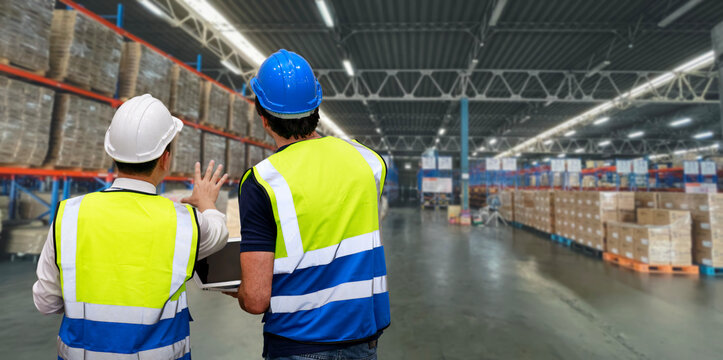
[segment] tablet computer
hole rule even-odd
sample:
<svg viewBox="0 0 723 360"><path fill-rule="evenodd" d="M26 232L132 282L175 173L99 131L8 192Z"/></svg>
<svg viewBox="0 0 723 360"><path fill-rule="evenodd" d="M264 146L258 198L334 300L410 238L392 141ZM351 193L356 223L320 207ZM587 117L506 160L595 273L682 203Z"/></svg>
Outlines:
<svg viewBox="0 0 723 360"><path fill-rule="evenodd" d="M203 259L196 262L194 274L194 280L199 287L204 290L221 291L237 291L240 282L240 237L236 238L229 238L227 244L219 251Z"/></svg>

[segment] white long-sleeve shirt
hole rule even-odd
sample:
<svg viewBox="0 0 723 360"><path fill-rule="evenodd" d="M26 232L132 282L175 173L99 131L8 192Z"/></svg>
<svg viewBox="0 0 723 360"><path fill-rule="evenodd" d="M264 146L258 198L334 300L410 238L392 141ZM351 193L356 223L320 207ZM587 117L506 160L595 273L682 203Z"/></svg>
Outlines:
<svg viewBox="0 0 723 360"><path fill-rule="evenodd" d="M37 275L38 279L33 286L33 298L36 308L43 314L63 313L63 301L59 270L56 264L53 234L53 225L51 224L50 230L40 256L37 268ZM225 215L214 209L209 209L201 213L199 211L197 215L200 230L198 250L198 259L204 258L222 249L227 242L228 236ZM129 190L152 194L156 194L156 187L148 182L125 178L116 178L110 190Z"/></svg>

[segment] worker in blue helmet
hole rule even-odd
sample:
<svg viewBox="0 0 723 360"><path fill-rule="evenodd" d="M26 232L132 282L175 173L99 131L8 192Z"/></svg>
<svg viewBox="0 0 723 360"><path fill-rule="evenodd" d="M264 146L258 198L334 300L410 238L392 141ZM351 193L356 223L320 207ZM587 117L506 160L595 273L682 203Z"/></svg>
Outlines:
<svg viewBox="0 0 723 360"><path fill-rule="evenodd" d="M275 140L279 150L244 173L239 190L241 234L241 284L237 293L228 293L237 298L241 308L252 314L264 314L264 358L269 359L327 358L342 359L376 359L377 340L390 322L389 295L387 291L385 258L380 233L380 203L386 172L386 164L377 153L357 142L318 134L319 108L322 101L322 89L307 61L297 54L282 49L265 60L250 84L256 96L256 108L265 129Z"/></svg>

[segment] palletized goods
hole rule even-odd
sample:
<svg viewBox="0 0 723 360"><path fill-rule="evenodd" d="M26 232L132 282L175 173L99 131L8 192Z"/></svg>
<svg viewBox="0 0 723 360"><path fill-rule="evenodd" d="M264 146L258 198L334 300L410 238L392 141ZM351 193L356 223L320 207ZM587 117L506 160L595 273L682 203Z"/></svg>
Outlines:
<svg viewBox="0 0 723 360"><path fill-rule="evenodd" d="M202 136L202 146L203 150L202 154L203 162L202 161L203 166L207 166L210 161L214 160L217 165L225 164L226 160L226 139L227 138L210 133L204 132Z"/></svg>
<svg viewBox="0 0 723 360"><path fill-rule="evenodd" d="M201 130L189 126L185 126L175 140L175 146L172 152L172 156L171 173L176 174L184 174L188 175L193 174L195 163L201 161Z"/></svg>
<svg viewBox="0 0 723 360"><path fill-rule="evenodd" d="M125 42L123 45L123 51L120 69L119 92L119 96L123 99L129 98L147 93L160 100L168 106L170 98L171 76L172 61L147 47L139 43L133 42Z"/></svg>
<svg viewBox="0 0 723 360"><path fill-rule="evenodd" d="M229 94L231 105L229 116L228 130L231 132L243 137L247 136L248 125L249 121L248 119L252 114L253 108L254 106L244 99L235 94Z"/></svg>
<svg viewBox="0 0 723 360"><path fill-rule="evenodd" d="M226 129L229 119L230 100L229 93L215 83L207 82L203 86L203 99L201 107L201 122L206 125L219 129Z"/></svg>
<svg viewBox="0 0 723 360"><path fill-rule="evenodd" d="M7 60L11 63L29 69L44 72L49 69L49 39L54 6L54 0L0 0L0 58Z"/></svg>
<svg viewBox="0 0 723 360"><path fill-rule="evenodd" d="M239 141L228 139L227 142L226 171L232 179L240 179L243 175L247 168L246 165L246 144Z"/></svg>
<svg viewBox="0 0 723 360"><path fill-rule="evenodd" d="M202 90L202 84L201 79L198 75L183 67L174 63L171 72L171 89L169 110L175 115L179 116L189 121L197 122L200 117L200 110Z"/></svg>

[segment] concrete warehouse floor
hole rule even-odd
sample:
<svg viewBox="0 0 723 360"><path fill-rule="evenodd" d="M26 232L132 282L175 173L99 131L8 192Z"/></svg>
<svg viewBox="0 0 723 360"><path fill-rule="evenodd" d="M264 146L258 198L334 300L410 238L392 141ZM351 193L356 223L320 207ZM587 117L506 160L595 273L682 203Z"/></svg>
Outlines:
<svg viewBox="0 0 723 360"><path fill-rule="evenodd" d="M618 268L573 252L529 232L510 228L464 228L445 224L446 213L393 208L384 222L383 237L386 249L392 309L392 325L383 336L380 345L380 359L677 359L685 358L708 359L721 358L723 343L718 339L723 321L723 280L642 275ZM0 316L0 351L5 357L12 353L12 359L50 359L55 355L55 339L60 317L39 315L32 304L31 287L35 277L33 264L2 262L0 266L0 302L3 306ZM261 351L260 318L243 313L232 299L216 293L203 293L190 286L193 356L198 359L259 359Z"/></svg>

